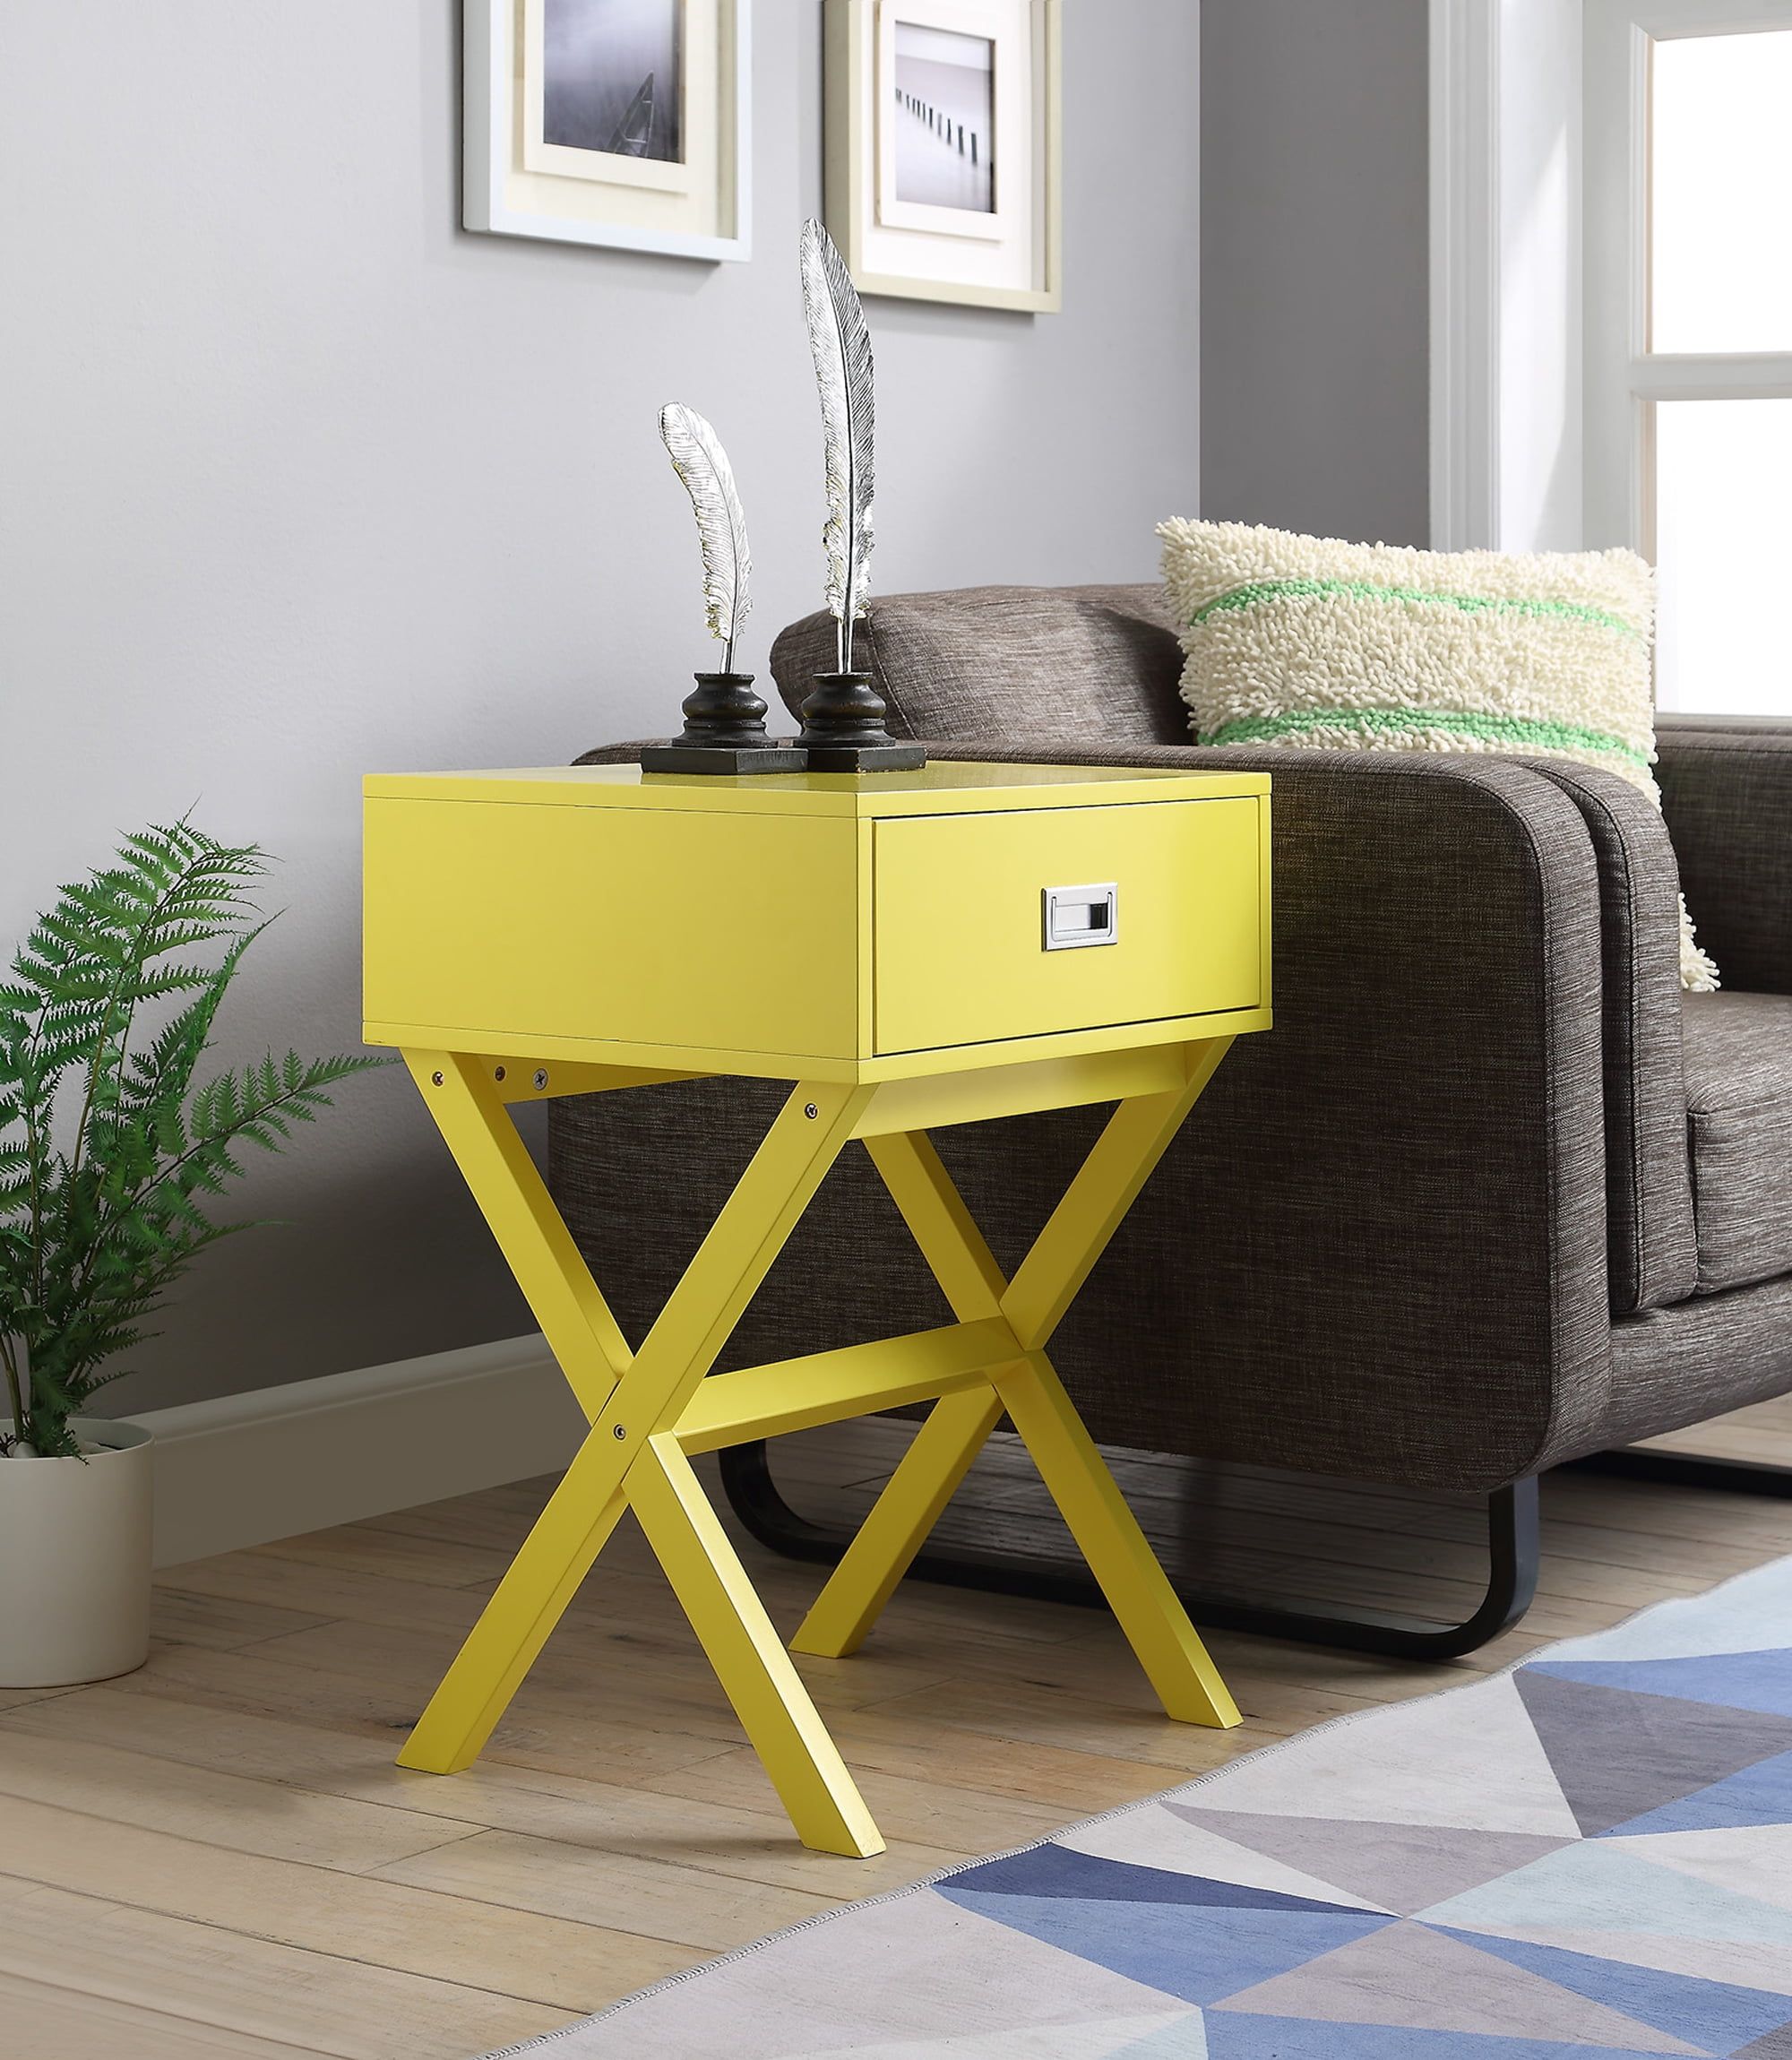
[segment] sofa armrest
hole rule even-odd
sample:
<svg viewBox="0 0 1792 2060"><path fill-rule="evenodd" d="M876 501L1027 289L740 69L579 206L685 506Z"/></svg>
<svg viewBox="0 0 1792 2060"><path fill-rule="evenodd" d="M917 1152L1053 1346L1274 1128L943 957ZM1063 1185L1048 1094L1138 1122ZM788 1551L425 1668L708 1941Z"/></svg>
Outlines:
<svg viewBox="0 0 1792 2060"><path fill-rule="evenodd" d="M1587 824L1572 797L1529 768L1501 760L1142 746L1105 752L1061 742L1050 754L1066 762L1269 770L1276 782L1276 1029L1239 1040L1060 1331L1053 1353L1098 1436L1125 1444L1322 1472L1484 1490L1598 1442L1608 1392L1598 875ZM685 1082L553 1105L554 1188L629 1328L643 1324L749 1153L776 1098L745 1082ZM818 1202L827 1238L793 1241L748 1312L729 1363L827 1349L925 1323L938 1300L861 1154L833 1169ZM1098 1113L1073 1110L941 1132L939 1145L1002 1262L1012 1266L1089 1143ZM1028 759L1040 746L941 746L940 757Z"/></svg>
<svg viewBox="0 0 1792 2060"><path fill-rule="evenodd" d="M1574 799L1587 827L1598 865L1601 909L1604 1073L1611 1308L1615 1315L1670 1306L1696 1291L1697 1259L1682 1048L1679 873L1666 823L1647 795L1613 773L1558 760L1526 762Z"/></svg>
<svg viewBox="0 0 1792 2060"><path fill-rule="evenodd" d="M1792 721L1663 715L1658 719L1658 780L1689 908L1702 944L1710 952L1727 988L1792 995Z"/></svg>

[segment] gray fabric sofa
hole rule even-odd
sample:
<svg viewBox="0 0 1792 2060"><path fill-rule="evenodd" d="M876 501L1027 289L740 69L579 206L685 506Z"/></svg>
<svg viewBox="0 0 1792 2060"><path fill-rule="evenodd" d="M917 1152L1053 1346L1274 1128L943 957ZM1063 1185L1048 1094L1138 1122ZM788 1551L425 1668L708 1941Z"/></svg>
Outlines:
<svg viewBox="0 0 1792 2060"><path fill-rule="evenodd" d="M1535 1559L1536 1476L1792 1388L1792 726L1663 720L1659 772L1667 821L1612 776L1542 761L1190 746L1176 635L1154 586L892 596L874 604L863 643L896 734L923 737L938 756L1263 768L1275 777L1276 1029L1238 1043L1059 1332L1053 1355L1098 1438L1135 1448L1487 1495L1495 1565L1486 1603L1456 1627L1197 1602L1206 1617L1388 1650L1465 1651L1522 1610ZM780 1091L724 1081L554 1105L550 1184L629 1330L643 1331L769 1120ZM866 1160L842 1161L821 1194L825 1240L787 1253L749 1314L728 1363L749 1363L943 1319L933 1288ZM1093 1135L1098 1111L1033 1116L943 1133L940 1148L1004 1262L1012 1264ZM732 1455L729 1485L748 1520L789 1549L825 1553L827 1541L783 1513L757 1451ZM778 637L772 669L793 708L830 660L831 625L814 616ZM1682 883L1726 991L1684 998L1677 984L1676 900ZM994 1585L1040 1584L1022 1569L935 1568ZM1674 1462L1624 1453L1597 1463L1648 1471Z"/></svg>

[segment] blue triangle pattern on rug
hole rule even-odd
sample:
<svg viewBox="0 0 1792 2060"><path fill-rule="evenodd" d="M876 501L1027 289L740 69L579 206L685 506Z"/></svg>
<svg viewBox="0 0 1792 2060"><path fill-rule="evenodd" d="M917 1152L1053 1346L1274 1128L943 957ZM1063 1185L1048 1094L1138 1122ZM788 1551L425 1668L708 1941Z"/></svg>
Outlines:
<svg viewBox="0 0 1792 2060"><path fill-rule="evenodd" d="M1679 1832L1745 1828L1751 1826L1792 1823L1792 1751L1754 1765L1633 1818L1607 1826L1604 1836L1630 1837Z"/></svg>
<svg viewBox="0 0 1792 2060"><path fill-rule="evenodd" d="M1167 2025L1104 2056L1102 2060L1209 2060L1210 2047L1206 2040L1204 2019L1198 2010L1188 2018Z"/></svg>
<svg viewBox="0 0 1792 2060"><path fill-rule="evenodd" d="M935 1892L966 1909L1183 2001L1204 2005L1308 1961L1395 1920L1364 1912L1309 1913L1203 1906L1196 1917L1185 1906L964 1892L952 1879L936 1885Z"/></svg>
<svg viewBox="0 0 1792 2060"><path fill-rule="evenodd" d="M1664 2060L1661 2047L1614 2047L1483 2034L1447 2033L1377 2024L1350 2024L1210 2013L1206 2013L1206 2060Z"/></svg>
<svg viewBox="0 0 1792 2060"><path fill-rule="evenodd" d="M1594 1957L1558 1948L1459 1929L1453 1934L1476 1947L1713 2054L1728 2055L1770 2031L1792 2024L1792 1997Z"/></svg>
<svg viewBox="0 0 1792 2060"><path fill-rule="evenodd" d="M1760 1651L1693 1658L1594 1661L1532 1662L1527 1669L1530 1674L1768 1713L1792 1716L1792 1651Z"/></svg>
<svg viewBox="0 0 1792 2060"><path fill-rule="evenodd" d="M1233 1763L1203 1779L1010 1856L976 1862L926 1885L831 1914L549 2038L563 2060L829 2060L861 2052L893 2060L1792 2060L1792 1559L1437 1696L1374 1709Z"/></svg>
<svg viewBox="0 0 1792 2060"><path fill-rule="evenodd" d="M1561 1849L1514 1873L1473 1888L1419 1913L1429 1925L1454 1929L1579 1929L1782 1946L1792 1962L1792 1912L1641 1857L1632 1850L1590 1839Z"/></svg>
<svg viewBox="0 0 1792 2060"><path fill-rule="evenodd" d="M1520 1695L1583 1835L1591 1836L1654 1808L1663 1807L1712 1780L1792 1750L1792 1718L1566 1679L1536 1665L1521 1668L1514 1676Z"/></svg>
<svg viewBox="0 0 1792 2060"><path fill-rule="evenodd" d="M1035 1898L1123 1901L1130 1903L1196 1904L1271 1910L1363 1914L1359 1908L1109 1859L1046 1844L1007 1858L975 1865L952 1876L954 1891Z"/></svg>

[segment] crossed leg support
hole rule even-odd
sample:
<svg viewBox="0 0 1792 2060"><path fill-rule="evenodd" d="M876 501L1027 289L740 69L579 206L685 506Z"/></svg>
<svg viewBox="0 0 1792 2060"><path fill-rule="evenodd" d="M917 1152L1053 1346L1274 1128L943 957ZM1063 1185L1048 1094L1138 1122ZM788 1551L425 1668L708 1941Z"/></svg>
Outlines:
<svg viewBox="0 0 1792 2060"><path fill-rule="evenodd" d="M626 1506L632 1507L806 1846L862 1857L882 1850L882 1839L689 1463L688 1452L934 1395L935 1408L792 1644L797 1651L841 1654L858 1645L989 1433L1007 1412L1028 1446L1169 1714L1189 1721L1230 1726L1237 1711L1045 1354L1045 1343L1226 1049L1221 1040L1192 1048L1184 1085L1123 1102L1011 1284L1004 1280L924 1133L876 1133L873 1086L797 1085L637 1354L632 1354L510 1120L490 1063L467 1055L407 1052L407 1062L591 1426L590 1433L406 1743L400 1764L448 1773L474 1761ZM715 1359L834 1159L861 1133L960 1320L953 1327L704 1381Z"/></svg>
<svg viewBox="0 0 1792 2060"><path fill-rule="evenodd" d="M1167 1711L1181 1720L1228 1727L1240 1721L1236 1708L1043 1349L1225 1053L1228 1039L1193 1048L1185 1087L1121 1103L1011 1283L1005 1280L927 1137L918 1133L866 1140L873 1159L956 1315L966 1323L995 1314L1009 1326L1016 1358L991 1374L988 1387L945 1397L935 1407L791 1642L793 1651L821 1656L840 1656L858 1647L1004 1411L1013 1423Z"/></svg>

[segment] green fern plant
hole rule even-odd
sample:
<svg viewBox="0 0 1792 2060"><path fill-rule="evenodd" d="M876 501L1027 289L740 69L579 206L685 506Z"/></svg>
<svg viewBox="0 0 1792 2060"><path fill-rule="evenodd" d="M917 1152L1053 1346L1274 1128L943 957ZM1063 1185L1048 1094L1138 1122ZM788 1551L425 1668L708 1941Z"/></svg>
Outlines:
<svg viewBox="0 0 1792 2060"><path fill-rule="evenodd" d="M79 1452L68 1419L123 1368L117 1358L151 1334L142 1325L201 1250L243 1226L214 1222L210 1207L242 1173L245 1146L278 1152L298 1124L313 1121L335 1082L383 1062L367 1055L304 1061L295 1052L195 1081L219 1009L248 948L267 926L248 897L268 866L259 847L221 845L184 821L127 836L114 863L60 892L18 951L0 990L0 1341L11 1426L0 1419L0 1454L19 1444L48 1457Z"/></svg>

